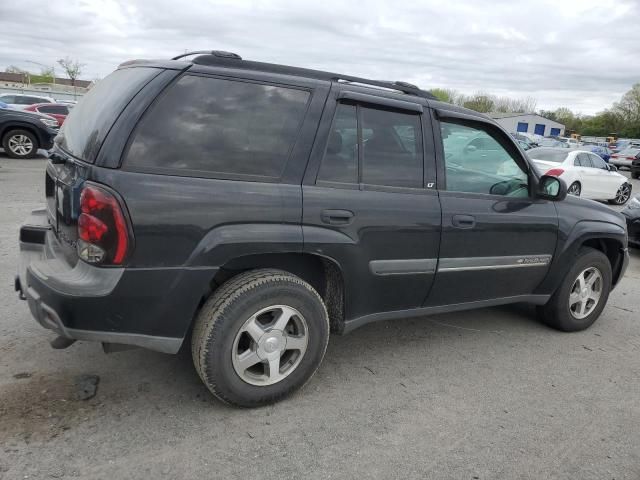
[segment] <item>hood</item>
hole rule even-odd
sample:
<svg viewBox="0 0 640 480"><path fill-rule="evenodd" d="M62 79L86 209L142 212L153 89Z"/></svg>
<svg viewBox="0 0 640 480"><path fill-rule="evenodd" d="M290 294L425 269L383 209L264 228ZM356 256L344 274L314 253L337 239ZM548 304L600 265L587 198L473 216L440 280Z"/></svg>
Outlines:
<svg viewBox="0 0 640 480"><path fill-rule="evenodd" d="M54 117L40 113L22 110L12 109L0 109L0 115L6 116L10 115L14 118L24 117L32 119L43 118L54 120L56 120Z"/></svg>

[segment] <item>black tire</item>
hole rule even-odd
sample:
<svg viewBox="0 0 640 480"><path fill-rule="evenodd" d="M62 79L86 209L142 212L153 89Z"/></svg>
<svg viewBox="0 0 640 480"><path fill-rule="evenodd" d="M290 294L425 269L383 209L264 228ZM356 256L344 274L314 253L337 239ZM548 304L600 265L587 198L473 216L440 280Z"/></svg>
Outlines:
<svg viewBox="0 0 640 480"><path fill-rule="evenodd" d="M215 396L224 402L242 407L254 407L274 403L300 388L312 377L323 359L329 339L329 321L327 311L319 294L307 283L298 277L283 271L268 269L261 269L243 273L234 277L217 289L205 303L197 317L192 336L192 354L195 367L204 383ZM285 305L296 309L305 319L307 330L307 341L306 350L292 372L276 383L268 385L254 385L246 382L236 370L232 359L236 338L246 321L258 312L273 305Z"/></svg>
<svg viewBox="0 0 640 480"><path fill-rule="evenodd" d="M12 158L20 159L33 158L36 156L39 145L37 138L34 134L26 130L17 129L8 131L4 136L2 140L2 145L6 154ZM26 137L31 143L32 147L28 152L21 154L15 147L11 148L10 141L20 136Z"/></svg>
<svg viewBox="0 0 640 480"><path fill-rule="evenodd" d="M597 319L606 305L611 288L612 278L611 265L607 256L600 251L589 247L583 247L579 251L571 268L567 273L562 283L546 305L537 308L541 320L548 325L556 329L567 332L571 332L583 330L591 326ZM598 302L592 312L582 319L575 318L571 311L569 298L573 285L580 273L593 266L602 274L602 291Z"/></svg>
<svg viewBox="0 0 640 480"><path fill-rule="evenodd" d="M577 196L579 197L581 193L581 185L578 181L574 182L568 187L567 192L572 195ZM574 193L570 193L568 192L573 192Z"/></svg>
<svg viewBox="0 0 640 480"><path fill-rule="evenodd" d="M631 197L632 193L632 185L629 183L624 183L618 190L614 199L608 200L608 203L615 205L621 206L627 203ZM624 188L628 188L629 190L623 191Z"/></svg>
<svg viewBox="0 0 640 480"><path fill-rule="evenodd" d="M635 171L635 170L631 172L631 175L633 179L640 179L640 171Z"/></svg>

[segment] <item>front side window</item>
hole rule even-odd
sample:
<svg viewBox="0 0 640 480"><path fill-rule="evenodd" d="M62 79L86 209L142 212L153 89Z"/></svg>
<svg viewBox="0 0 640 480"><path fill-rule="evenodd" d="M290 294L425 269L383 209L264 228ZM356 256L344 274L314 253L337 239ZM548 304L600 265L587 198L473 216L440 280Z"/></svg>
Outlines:
<svg viewBox="0 0 640 480"><path fill-rule="evenodd" d="M583 167L592 168L593 166L591 162L588 154L584 153L579 153L577 156L578 161L580 166Z"/></svg>
<svg viewBox="0 0 640 480"><path fill-rule="evenodd" d="M606 163L602 158L597 155L589 154L589 156L594 168L602 169L603 170L608 170Z"/></svg>
<svg viewBox="0 0 640 480"><path fill-rule="evenodd" d="M451 122L440 122L441 127L446 171L446 189L450 191L513 196L528 196L528 181L527 174L522 170L513 157L495 138L496 133L482 127L469 126Z"/></svg>
<svg viewBox="0 0 640 480"><path fill-rule="evenodd" d="M134 168L150 168L163 173L194 176L245 175L274 178L281 176L303 120L310 96L308 91L263 84L191 75L185 75L160 98L141 121L135 133L124 164Z"/></svg>
<svg viewBox="0 0 640 480"><path fill-rule="evenodd" d="M421 124L419 115L415 114L340 103L337 107L324 156L318 176L319 181L411 188L421 188L423 184L423 164ZM361 142L357 141L360 130ZM358 165L361 165L359 178ZM358 117L362 123L358 126Z"/></svg>

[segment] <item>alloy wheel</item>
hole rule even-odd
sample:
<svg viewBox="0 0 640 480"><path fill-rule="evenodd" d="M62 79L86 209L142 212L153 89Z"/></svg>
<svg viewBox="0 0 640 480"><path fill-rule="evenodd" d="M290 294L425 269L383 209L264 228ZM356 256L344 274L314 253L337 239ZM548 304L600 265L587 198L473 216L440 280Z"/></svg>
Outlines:
<svg viewBox="0 0 640 480"><path fill-rule="evenodd" d="M598 305L603 291L603 276L599 269L595 267L589 267L580 273L574 282L570 291L569 300L569 309L572 316L577 319L584 319L593 312Z"/></svg>
<svg viewBox="0 0 640 480"><path fill-rule="evenodd" d="M8 141L8 147L15 155L24 156L28 155L33 151L34 145L32 141L27 135L18 134L10 137Z"/></svg>
<svg viewBox="0 0 640 480"><path fill-rule="evenodd" d="M614 202L619 205L621 205L627 202L631 194L631 189L629 184L625 183L618 190L615 197Z"/></svg>
<svg viewBox="0 0 640 480"><path fill-rule="evenodd" d="M581 188L579 184L577 183L573 183L569 188L567 193L576 196L580 196L581 190Z"/></svg>
<svg viewBox="0 0 640 480"><path fill-rule="evenodd" d="M299 365L307 349L308 339L308 329L306 320L299 311L291 307L283 305L275 305L260 310L249 318L240 329L234 340L232 354L232 361L235 371L241 379L247 383L260 386L272 385L281 381L293 372Z"/></svg>

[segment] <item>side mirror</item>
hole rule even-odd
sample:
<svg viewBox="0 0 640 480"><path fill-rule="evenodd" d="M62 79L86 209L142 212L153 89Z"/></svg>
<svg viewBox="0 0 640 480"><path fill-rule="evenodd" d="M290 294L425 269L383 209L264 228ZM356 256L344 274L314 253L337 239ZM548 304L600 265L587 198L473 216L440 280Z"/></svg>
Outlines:
<svg viewBox="0 0 640 480"><path fill-rule="evenodd" d="M567 195L567 185L563 180L557 177L547 175L543 175L538 182L537 193L538 197L554 201L561 201L565 199Z"/></svg>
<svg viewBox="0 0 640 480"><path fill-rule="evenodd" d="M465 147L464 152L467 153L472 153L477 151L477 147L474 145L469 145Z"/></svg>
<svg viewBox="0 0 640 480"><path fill-rule="evenodd" d="M607 164L608 170L613 172L617 172L618 170L618 169L615 165L609 164Z"/></svg>

